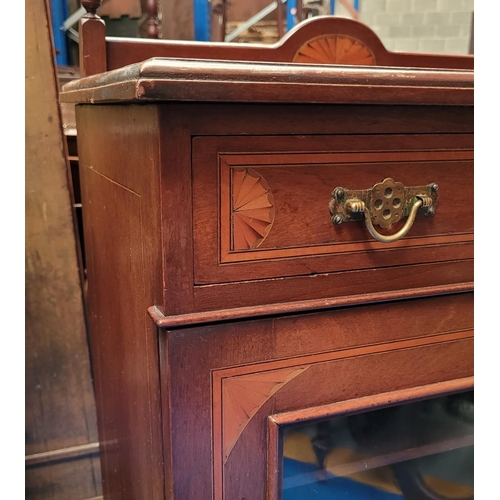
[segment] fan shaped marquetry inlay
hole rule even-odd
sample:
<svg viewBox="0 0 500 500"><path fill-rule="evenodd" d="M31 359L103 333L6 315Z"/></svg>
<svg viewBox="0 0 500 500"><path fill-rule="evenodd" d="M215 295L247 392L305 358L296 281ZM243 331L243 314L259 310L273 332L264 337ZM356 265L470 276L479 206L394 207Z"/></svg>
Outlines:
<svg viewBox="0 0 500 500"><path fill-rule="evenodd" d="M304 44L297 52L292 62L304 63L323 64L362 65L375 65L375 58L370 49L360 41L354 38L343 35L324 35L311 40Z"/></svg>
<svg viewBox="0 0 500 500"><path fill-rule="evenodd" d="M261 175L252 168L233 169L232 174L232 250L244 250L257 248L269 233L274 219L274 197L267 183Z"/></svg>
<svg viewBox="0 0 500 500"><path fill-rule="evenodd" d="M282 387L307 369L309 367L292 367L271 371L227 378L223 380L222 391L223 413L223 442L224 460L225 462L237 440L250 420L268 399Z"/></svg>

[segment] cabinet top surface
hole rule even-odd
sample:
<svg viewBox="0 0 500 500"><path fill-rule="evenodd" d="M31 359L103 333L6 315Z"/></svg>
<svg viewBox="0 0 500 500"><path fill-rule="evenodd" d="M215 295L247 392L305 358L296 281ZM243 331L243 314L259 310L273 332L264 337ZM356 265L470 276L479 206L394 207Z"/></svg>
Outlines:
<svg viewBox="0 0 500 500"><path fill-rule="evenodd" d="M464 70L328 65L213 60L166 58L153 58L143 62L70 82L62 87L61 102L86 103L187 101L192 102L243 102L365 104L394 104L473 105L474 70Z"/></svg>

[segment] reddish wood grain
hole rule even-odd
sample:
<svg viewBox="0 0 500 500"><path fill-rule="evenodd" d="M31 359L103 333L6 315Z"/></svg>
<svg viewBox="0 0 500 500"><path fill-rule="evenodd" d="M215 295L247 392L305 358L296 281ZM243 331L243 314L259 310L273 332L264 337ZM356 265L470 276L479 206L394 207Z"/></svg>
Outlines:
<svg viewBox="0 0 500 500"><path fill-rule="evenodd" d="M294 57L293 62L303 63L326 64L371 65L375 65L376 61L372 51L364 44L355 38L343 35L323 35L315 37L302 45L298 50Z"/></svg>
<svg viewBox="0 0 500 500"><path fill-rule="evenodd" d="M80 75L84 77L100 73L107 70L105 35L106 29L104 22L96 14L88 14L79 21L79 53Z"/></svg>
<svg viewBox="0 0 500 500"><path fill-rule="evenodd" d="M270 64L261 62L162 58L155 58L130 66L68 83L63 87L62 100L69 102L163 101L261 102L332 103L368 104L441 105L472 105L474 97L473 88L474 71L415 68L411 67L397 69L389 67L374 68L370 67L301 65L299 72L295 63ZM237 84L238 92L232 91Z"/></svg>
<svg viewBox="0 0 500 500"><path fill-rule="evenodd" d="M229 302L233 308L324 298L329 300L337 290L353 295L387 293L391 288L403 297L407 287L424 288L432 282L439 287L472 282L473 236L471 232L470 214L460 202L463 196L454 196L456 189L467 194L471 186L463 176L458 176L452 167L457 160L470 173L473 134L457 132L473 132L473 116L467 108L453 108L453 113L433 108L409 108L409 118L397 107L390 107L382 116L372 107L355 107L357 114L349 113L344 106L332 106L329 113L320 107L238 106L233 109L237 114L244 113L245 120L237 120L229 105L203 105L198 109L189 104L179 105L160 105L161 130L169 130L170 124L176 124L174 136L165 132L161 141L167 191L165 217L169 230L165 232L168 249L164 257L173 265L165 265L165 299L157 305L164 316L224 309ZM238 168L251 164L270 164L280 172L278 182L286 182L288 171L281 166L283 162L300 171L301 162L308 161L307 150L318 153L315 161L331 161L339 154L341 159L378 158L390 165L404 165L401 160L429 158L428 164L447 168L454 188L443 190L437 218L419 220L421 235L388 245L368 242L365 228L352 223L338 229L331 224L325 201L324 221L311 232L302 231L309 222L307 209L293 214L285 196L278 207L283 215L281 232L276 233L275 246L284 247L279 238L297 239L340 234L359 239L348 243L350 252L338 252L333 259L329 245L270 249L276 253L274 261L266 254L252 253L256 258L219 254L219 240L222 251L228 245L229 225L219 223L218 204L218 187L228 193L223 175L218 173L218 153L222 152ZM349 276L349 284L340 286L344 275L326 276L325 271L347 271L352 264L359 267L380 267L375 271L361 271ZM422 235L439 227L441 210L456 235L450 234L449 227L436 232L428 241ZM427 261L424 274L421 268L410 268L410 274L394 268L395 257L400 264L409 265ZM292 185L286 188L298 199L312 177L306 170L301 190L294 190ZM210 134L211 130L226 137L194 138L193 144L201 143L191 154L191 136ZM356 122L359 132L379 132L370 140L364 135L348 137ZM297 275L296 287L286 280L267 281L268 278L284 277ZM260 126L270 138L226 136L257 134ZM308 127L318 134L320 126L333 135L307 135ZM427 182L408 169L411 183ZM309 200L304 207L320 202L310 190ZM335 175L325 195L329 201ZM280 130L295 134L292 138L281 135ZM194 268L190 265L193 248L196 261ZM183 251L177 254L175 248L181 242ZM319 204L313 217L321 217ZM295 230L287 232L288 219ZM198 180L191 191L192 175ZM273 152L272 160L267 159L264 153ZM230 257L241 262L229 265ZM374 282L366 284L366 276L372 277ZM446 169L438 169L441 180ZM225 285L203 285L228 281ZM359 175L370 165L357 169ZM433 134L421 135L427 128ZM351 158L345 148L352 148ZM374 174L370 180L381 180ZM259 283L256 276L267 280ZM379 164L374 162L372 168L377 169ZM412 137L410 131L420 133ZM330 119L338 114L339 120Z"/></svg>
<svg viewBox="0 0 500 500"><path fill-rule="evenodd" d="M167 309L176 314L187 308L192 310L193 306L193 232L192 228L195 215L192 210L191 147L191 143L188 125L181 115L166 108L160 111L159 120L160 130L161 186L162 208L162 237L164 268L170 270L163 275L164 287L164 293L163 304L168 304Z"/></svg>
<svg viewBox="0 0 500 500"><path fill-rule="evenodd" d="M341 105L329 106L309 104L293 104L293 114L290 107L274 103L263 104L255 103L227 104L222 103L168 103L168 107L178 117L188 121L193 136L238 135L295 135L298 142L302 135L317 135L317 142L321 141L322 136L333 134L343 136L361 134L430 134L457 133L461 134L474 133L474 106L459 107L427 106L410 106L394 105L382 108L375 105L357 106Z"/></svg>
<svg viewBox="0 0 500 500"><path fill-rule="evenodd" d="M249 499L265 498L267 491L267 468L265 462L259 459L251 460L250 456L259 457L266 456L267 418L270 412L279 413L294 410L299 407L320 406L327 402L344 401L358 397L365 397L367 408L373 407L368 396L415 387L419 388L430 383L444 382L459 378L471 377L473 370L472 340L462 340L429 346L350 358L336 361L314 364L281 388L254 416L248 424L235 445L228 460L225 465L220 483L225 495L217 495L218 485L217 478L215 484L215 498L234 498L238 493L247 492Z"/></svg>
<svg viewBox="0 0 500 500"><path fill-rule="evenodd" d="M170 436L174 447L182 442L181 429L186 428L186 415L192 424L190 437L197 443L197 454L188 452L176 457L178 476L174 464L174 494L185 497L195 490L204 491L213 487L220 493L224 486L227 499L244 492L251 498L265 498L267 466L262 457L267 456L267 416L280 412L343 401L352 397L369 396L401 389L409 389L408 397L417 396L426 384L466 377L472 374L472 345L470 341L473 304L472 293L453 296L421 299L409 302L396 302L264 320L245 321L168 331L160 337L165 344L169 377ZM226 462L214 462L215 484L210 472L201 467L219 447L213 444L223 439L223 428L217 424L212 430L212 417L222 425L224 394L214 389L228 377L263 375L273 369L280 370L287 366L310 367L276 391L246 423ZM183 479L181 471L188 467L203 471L195 478ZM409 341L408 325L414 325L414 341ZM194 368L197 375L186 376L186 371ZM300 358L304 352L310 352L313 356ZM192 400L195 393L199 404ZM206 375L214 373L212 380Z"/></svg>
<svg viewBox="0 0 500 500"><path fill-rule="evenodd" d="M82 180L89 263L89 303L98 385L100 423L107 492L133 498L212 499L265 499L267 492L268 416L301 411L366 397L367 407L378 402L381 394L404 390L407 399L435 393L473 374L473 296L473 288L472 160L474 119L472 58L389 54L372 31L360 24L329 19L306 22L274 47L99 39L107 47L106 69L122 68L66 85L64 99L79 103L77 116L84 173ZM436 219L417 222L414 235L390 247L368 244L362 228L348 226L335 233L329 221L328 204L331 190L338 184L365 190L385 176L386 167L397 180L412 185L437 181L444 189ZM374 55L379 68L290 63L299 48L315 37L338 32L361 41ZM265 195L273 209L274 224L266 234L267 213L246 217L247 229L236 228L235 213L248 202L251 210L271 209L259 199ZM240 174L256 171L265 194L243 184ZM268 456L277 461L280 443L275 443ZM145 316L148 306L160 330ZM164 59L143 61L154 55ZM331 233L339 239L331 246Z"/></svg>
<svg viewBox="0 0 500 500"><path fill-rule="evenodd" d="M334 307L341 307L393 300L404 300L415 297L423 297L454 294L471 291L474 287L474 282L464 282L464 283L444 285L433 287L415 288L411 290L399 290L388 292L362 293L356 295L325 299L316 299L293 301L287 303L267 304L254 306L236 307L229 309L171 315L164 315L158 306L152 306L147 310L157 326L161 328L176 328L187 326L236 320L244 318L264 317L279 314L285 314L316 310L321 310Z"/></svg>
<svg viewBox="0 0 500 500"><path fill-rule="evenodd" d="M474 263L471 253L467 252L467 259L423 264L415 264L396 267L387 267L319 274L271 279L238 282L199 286L194 287L194 303L196 311L220 310L227 308L227 304L231 304L231 308L293 302L308 299L352 298L347 302L351 304L357 299L363 302L363 296L369 296L371 301L376 301L379 294L381 301L387 292L391 298L404 298L408 290L414 290L414 296L418 293L432 293L432 286L428 287L430 280L438 291L442 286L444 291L449 284L460 287L465 284L467 290L474 281ZM276 307L275 312L280 310Z"/></svg>
<svg viewBox="0 0 500 500"><path fill-rule="evenodd" d="M349 261L356 262L357 268L397 264L401 258L406 264L451 259L452 244L458 244L457 254L466 257L462 243L473 240L473 222L471 212L462 200L470 198L473 187L472 135L443 135L408 136L302 136L298 138L274 136L254 138L226 137L198 138L193 139L193 166L195 225L195 283L203 284L335 271L349 269ZM406 239L390 245L376 242L368 233L362 221L334 226L326 209L334 187L339 186L354 189L367 189L384 177L399 179L407 186L424 186L436 181L440 187L438 207L434 218L418 217ZM240 226L230 227L235 223L229 186L238 169L251 167L256 176L262 176L273 198L273 226L266 226L265 240L261 239L257 250L247 251L250 247L243 241L238 248L232 238L241 234ZM233 262L255 262L245 267L225 265ZM441 258L436 250L436 245L443 245ZM278 259L289 258L285 267ZM231 154L232 151L246 151L239 154ZM402 226L403 220L392 232ZM349 156L348 150L357 151Z"/></svg>
<svg viewBox="0 0 500 500"><path fill-rule="evenodd" d="M229 244L229 248L237 250L244 250L258 247L269 233L274 219L274 198L268 184L262 176L253 169L240 168L230 171L228 182L221 184L221 195L225 188L228 192L225 199L229 202L223 205L227 210L226 220L230 220L230 224L222 224L221 230L221 238ZM229 230L229 234L224 236L222 232ZM224 220L221 212L221 219Z"/></svg>
<svg viewBox="0 0 500 500"><path fill-rule="evenodd" d="M152 300L162 301L162 274L156 271L161 268L158 137L155 107L80 108L76 110L79 127L87 132L79 137L79 152L83 191L82 195L88 279L88 303L92 353L95 374L99 430L103 467L103 489L106 498L164 499L164 489L159 377L159 359L155 328L145 311ZM129 163L142 166L139 171L123 167ZM135 127L122 127L127 122L134 123ZM119 318L125 310L132 316Z"/></svg>

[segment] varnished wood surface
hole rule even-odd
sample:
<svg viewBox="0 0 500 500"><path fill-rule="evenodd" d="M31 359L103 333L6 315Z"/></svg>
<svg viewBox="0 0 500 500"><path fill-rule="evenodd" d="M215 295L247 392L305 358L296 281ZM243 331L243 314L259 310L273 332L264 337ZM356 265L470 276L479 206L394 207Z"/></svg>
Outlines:
<svg viewBox="0 0 500 500"><path fill-rule="evenodd" d="M282 304L308 299L312 300L341 298L362 300L363 295L369 295L375 302L379 293L381 298L385 295L404 296L408 290L424 291L431 279L437 290L471 285L474 280L474 260L469 257L468 259L426 264L416 264L393 267L374 268L355 271L347 271L332 273L313 274L301 276L206 285L194 286L194 311L218 310L237 307L254 306L265 304Z"/></svg>
<svg viewBox="0 0 500 500"><path fill-rule="evenodd" d="M283 136L194 138L193 143L193 203L196 220L194 228L195 284L204 284L349 270L349 261L355 262L356 269L433 261L471 258L473 235L473 217L468 205L462 201L470 198L473 185L473 135L446 134L420 135L363 135L354 136ZM366 189L385 177L397 179L406 186L426 186L432 182L439 184L439 199L435 217L418 217L408 235L403 239L390 245L376 242L361 221L334 226L326 210L333 188L339 186L354 189ZM250 220L256 229L241 223L233 212L233 204L242 202L232 199L232 178L252 171L248 184L256 200L241 198L251 210L245 220ZM288 258L286 268L278 259ZM395 231L403 225L402 221L390 230ZM440 256L435 245L443 246ZM263 207L260 221L258 209ZM264 192L258 185L266 185ZM236 264L247 262L245 267Z"/></svg>
<svg viewBox="0 0 500 500"><path fill-rule="evenodd" d="M473 115L469 107L452 107L447 113L434 107L411 107L406 115L400 107L389 107L387 113L378 113L376 107L318 106L237 105L234 109L229 105L162 104L150 117L152 127L157 127L162 199L162 265L151 271L163 276L163 300L146 306L156 306L165 317L254 306L254 310L279 310L270 305L325 299L327 304L344 303L342 297L350 297L349 304L367 294L371 300L404 297L408 290L414 289L416 293L437 293L466 284L468 290L473 279L473 229L469 205L463 201L472 197L472 147ZM417 218L412 232L404 240L388 245L370 241L363 223L349 223L337 228L331 223L328 208L332 189L339 183L347 187L364 189L386 176L397 177L399 173L406 185L425 185L433 181L441 185L441 199L434 218ZM229 185L222 169L225 164L260 170L274 196L274 222L266 238L256 250L235 252L230 250L231 220L224 191ZM98 127L103 137L93 147L105 150L108 130L125 134L135 121L118 120L118 114L109 114L110 120L103 123L98 117L103 109L125 110L125 106L81 106L88 117L88 127ZM113 168L129 178L147 176L146 166L125 156L119 164L114 159ZM192 137L212 132L225 137ZM358 134L350 135L356 124Z"/></svg>
<svg viewBox="0 0 500 500"><path fill-rule="evenodd" d="M385 134L474 133L474 106L446 106L394 105L382 107L375 105L351 106L347 104L332 107L319 104L294 104L292 113L291 107L272 103L263 104L253 103L232 104L228 103L169 103L160 109L168 109L172 120L189 128L192 136L271 135L324 135Z"/></svg>
<svg viewBox="0 0 500 500"><path fill-rule="evenodd" d="M196 444L197 453L177 454L173 463L173 479L174 497L189 498L202 492L202 498L211 498L212 487L216 498L237 498L244 496L249 499L266 498L267 456L267 417L271 415L364 397L366 407L379 404L380 394L407 389L406 398L434 394L431 384L452 382L472 375L473 362L471 337L473 294L460 295L365 306L264 320L245 321L168 331L161 334L162 352L167 357L168 375L164 382L169 399L168 407L170 412L168 433L174 449L182 449L183 437L182 430L189 428L190 437ZM237 414L238 405L231 403L235 396L246 409L246 416ZM201 465L211 460L213 452L214 476ZM189 469L201 471L194 477L185 477L182 472ZM262 392L262 397L255 407L256 394ZM229 453L224 459L223 450L227 444ZM239 429L235 436L230 429Z"/></svg>
<svg viewBox="0 0 500 500"><path fill-rule="evenodd" d="M470 214L462 200L471 196L473 118L469 107L449 108L449 115L442 108L412 107L406 115L401 107L389 107L387 114L378 112L377 107L307 106L206 105L198 109L194 104L160 106L164 175L176 181L169 181L164 230L166 235L165 292L163 304L155 304L167 316L236 307L243 307L332 297L337 294L346 295L377 294L435 285L439 287L472 282L473 235ZM379 179L405 170L409 185L427 184L431 180L420 176L423 168L414 168L414 160L430 160L421 164L429 176L439 175L442 197L435 219L418 219L414 229L416 236L388 245L370 241L364 226L353 223L337 228L331 223L327 205L338 178L339 164L329 164L328 153L336 150L343 159L350 148L365 164L353 166L346 162L343 184L349 188L351 182L370 186ZM271 176L274 168L279 173L269 187L276 190L273 227L259 248L250 252L224 253L224 243L229 248L230 216L218 210L228 184L222 173L225 158L237 167L260 168L264 178ZM321 234L338 244L338 234L357 247L332 255L333 247L318 245ZM321 162L322 154L326 159L325 171L332 176L328 182L318 181L314 190L308 185L315 182L313 166ZM355 264L356 273L344 274L348 260ZM361 271L363 258L367 267L377 267L376 271ZM305 237L314 245L299 248ZM175 139L169 137L171 124L175 124ZM395 260L411 268L395 268ZM218 136L205 138L192 136L209 135L211 131ZM292 178L293 168L299 169L300 175ZM275 246L264 250L273 237ZM348 137L350 130L357 130L357 135ZM314 162L307 153L317 153ZM183 249L179 253L174 250L180 243ZM455 164L464 174L457 176ZM338 275L323 273L337 269ZM318 192L325 192L322 204ZM322 222L314 227L314 219ZM424 240L433 234L436 239ZM316 135L306 134L311 129ZM294 276L298 278L273 279Z"/></svg>
<svg viewBox="0 0 500 500"><path fill-rule="evenodd" d="M348 105L331 107L316 105L301 105L293 106L242 104L237 106L228 104L197 104L183 103L162 105L160 111L162 138L161 144L166 148L162 157L165 179L171 179L166 186L169 196L165 198L165 238L165 285L164 312L167 316L199 309L222 308L225 301L244 300L241 296L231 291L224 297L212 289L200 290L195 308L192 289L193 277L193 268L190 264L194 245L192 227L194 214L191 207L191 164L192 160L191 139L192 135L261 135L290 134L297 135L297 144L305 142L301 135L317 134L316 143L320 145L323 134L345 135L351 133L379 133L383 131L388 134L438 132L469 133L473 131L473 107L450 108L444 107L419 107L389 106L382 114L377 106L355 107L356 113ZM245 148L253 148L252 139L248 138L243 144ZM218 160L207 155L207 171L211 171L210 162ZM204 294L210 300L217 300L218 304L210 304L201 298ZM176 253L174 247L183 244L182 252ZM254 295L252 301L265 296ZM462 279L470 282L470 273L468 278L464 275ZM407 281L402 280L402 288L406 287ZM324 217L328 217L326 205ZM297 288L296 299L301 292ZM266 297L269 292L266 283ZM318 283L318 291L323 286ZM390 276L390 271L383 278ZM310 279L315 282L322 280ZM295 289L286 288L291 292ZM300 150L300 145L294 151Z"/></svg>
<svg viewBox="0 0 500 500"><path fill-rule="evenodd" d="M194 499L264 499L268 493L268 416L303 411L365 398L367 408L380 401L381 394L406 394L406 399L436 394L473 375L473 211L471 170L474 122L472 58L403 57L405 67L388 67L369 32L347 22L370 47L378 67L290 63L302 45L334 27L328 19L305 24L271 51L262 47L217 47L195 43L108 41L106 69L122 68L66 85L64 98L77 105L82 178L85 228L89 270L89 306L98 384L98 405L107 497ZM386 165L410 184L434 182L426 177L437 174L444 187L442 219L426 220L411 237L389 246L368 244L362 228L346 227L337 233L339 251L330 251L329 196L337 181L349 188L366 189L383 178ZM262 239L256 242L235 230L234 217L246 220ZM248 197L258 210L258 222L236 213ZM285 58L281 64L271 64L264 54ZM249 177L240 200L243 173ZM471 201L470 212L459 200ZM148 308L159 329L145 313ZM204 50L194 59L191 50ZM319 223L322 207L326 223Z"/></svg>
<svg viewBox="0 0 500 500"><path fill-rule="evenodd" d="M97 102L136 101L171 101L270 102L380 104L409 104L472 105L474 72L470 70L449 70L439 69L339 66L304 65L277 63L168 58L156 58L120 69L87 77L64 85L61 96L62 102Z"/></svg>
<svg viewBox="0 0 500 500"><path fill-rule="evenodd" d="M104 22L99 18L92 14L86 14L79 22L79 55L80 73L81 77L85 77L91 75L101 72L106 71L107 67L106 55L104 38L106 29Z"/></svg>
<svg viewBox="0 0 500 500"><path fill-rule="evenodd" d="M465 282L457 284L445 285L437 287L414 288L410 290L398 290L390 292L380 292L368 293L364 292L358 295L345 296L326 299L318 299L291 301L286 303L268 304L207 311L182 314L167 315L157 306L151 306L148 310L149 314L159 328L165 328L174 329L180 327L210 323L215 323L248 318L271 316L283 313L292 313L355 305L376 302L383 302L396 299L401 300L417 297L421 297L452 294L474 290L474 282Z"/></svg>
<svg viewBox="0 0 500 500"><path fill-rule="evenodd" d="M409 389L405 389L388 393L382 393L378 395L369 397L369 399L362 398L344 401L327 405L318 406L296 411L291 411L268 416L269 426L282 426L326 418L336 415L344 414L354 412L361 410L366 411L371 407L381 408L390 405L395 405L406 402L409 400L415 401L427 399L429 395L438 394L442 396L465 391L474 386L474 377L466 377Z"/></svg>
<svg viewBox="0 0 500 500"><path fill-rule="evenodd" d="M364 65L367 66L376 64L376 59L372 50L365 44L355 38L341 34L333 34L316 36L302 45L297 51L292 62L320 64Z"/></svg>
<svg viewBox="0 0 500 500"><path fill-rule="evenodd" d="M303 365L303 372L286 383L255 412L238 439L221 471L219 488L215 478L215 498L237 498L247 494L249 499L266 498L267 484L261 479L267 476L267 465L261 460L252 461L250 457L265 456L266 452L267 417L271 412L278 413L294 410L298 407L319 406L328 402L341 401L409 388L424 386L432 382L443 382L458 378L470 377L473 372L472 349L473 341L469 338L427 346L411 347L407 349L393 350L390 345L385 353L355 357L350 357L347 351L345 358ZM223 406L222 413L224 419L233 419L231 410ZM448 356L460 360L460 367L455 366L455 362L446 361ZM438 370L431 369L434 362L441 363ZM251 398L251 390L246 395L242 394L241 399ZM392 367L388 376L387 365ZM224 497L216 493L224 491ZM358 383L361 377L363 384ZM249 470L254 474L247 474Z"/></svg>
<svg viewBox="0 0 500 500"><path fill-rule="evenodd" d="M96 123L89 108L77 109L77 121L84 133L79 138L80 169L82 178L82 196L88 277L88 302L90 334L96 384L96 392L103 473L103 491L106 499L164 499L163 456L159 384L159 360L155 327L146 313L151 301L161 301L162 286L160 241L158 133L155 107L117 107L98 107L99 117ZM120 128L114 124L132 122L134 127ZM123 168L127 164L139 165L141 169Z"/></svg>

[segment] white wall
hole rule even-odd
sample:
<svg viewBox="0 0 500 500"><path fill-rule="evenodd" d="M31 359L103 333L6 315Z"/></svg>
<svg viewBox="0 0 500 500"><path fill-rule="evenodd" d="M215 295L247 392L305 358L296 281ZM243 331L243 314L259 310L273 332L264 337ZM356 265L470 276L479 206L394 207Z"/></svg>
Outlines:
<svg viewBox="0 0 500 500"><path fill-rule="evenodd" d="M468 54L469 47L472 13L474 9L474 0L360 0L359 5L360 20L376 32L388 50L394 51L463 54ZM335 15L350 17L340 2L335 1Z"/></svg>

